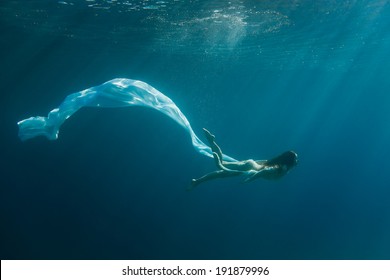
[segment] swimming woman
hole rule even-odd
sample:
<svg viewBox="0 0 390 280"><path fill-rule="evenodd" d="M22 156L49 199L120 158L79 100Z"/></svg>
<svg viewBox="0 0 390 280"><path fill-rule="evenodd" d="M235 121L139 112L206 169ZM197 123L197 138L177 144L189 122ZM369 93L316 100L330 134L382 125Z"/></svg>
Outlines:
<svg viewBox="0 0 390 280"><path fill-rule="evenodd" d="M216 144L214 135L210 133L207 129L203 128L206 137L212 150L214 159L217 166L218 170L207 174L197 179L192 179L191 185L190 189L206 181L214 179L242 175L246 175L244 182L249 182L259 178L271 180L275 180L280 178L287 174L291 169L297 165L298 161L298 157L296 153L292 151L287 151L276 157L269 160L254 160L250 159L242 161L232 162L227 162L223 160L221 148Z"/></svg>

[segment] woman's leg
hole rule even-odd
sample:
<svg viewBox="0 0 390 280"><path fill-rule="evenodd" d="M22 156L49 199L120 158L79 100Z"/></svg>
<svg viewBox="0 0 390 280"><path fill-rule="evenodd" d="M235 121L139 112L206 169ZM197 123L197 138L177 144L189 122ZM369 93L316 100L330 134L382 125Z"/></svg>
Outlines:
<svg viewBox="0 0 390 280"><path fill-rule="evenodd" d="M217 153L217 154L221 160L223 159L223 155L220 147L216 144L215 140L215 136L208 131L207 129L203 128L203 130L205 134L206 138L208 141L212 150L212 152Z"/></svg>
<svg viewBox="0 0 390 280"><path fill-rule="evenodd" d="M214 158L217 168L221 170L224 170L229 169L226 171L247 171L251 169L251 163L248 161L229 162L223 161L223 155L220 147L216 144L215 140L215 136L208 131L207 129L203 128L206 137L209 143L213 153Z"/></svg>
<svg viewBox="0 0 390 280"><path fill-rule="evenodd" d="M191 186L189 189L191 189L204 182L219 178L231 177L234 176L242 174L240 173L232 172L228 172L224 170L218 170L213 172L212 172L205 175L197 179L192 179Z"/></svg>
<svg viewBox="0 0 390 280"><path fill-rule="evenodd" d="M245 161L229 162L223 162L223 167L230 170L235 170L239 172L244 172L254 170L258 170L258 168L256 162L252 160L243 160Z"/></svg>

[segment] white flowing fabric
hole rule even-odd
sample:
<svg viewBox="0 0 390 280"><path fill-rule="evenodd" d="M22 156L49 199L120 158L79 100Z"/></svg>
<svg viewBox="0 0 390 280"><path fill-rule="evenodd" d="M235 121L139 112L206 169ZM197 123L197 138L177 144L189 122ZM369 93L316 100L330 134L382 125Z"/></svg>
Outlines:
<svg viewBox="0 0 390 280"><path fill-rule="evenodd" d="M53 109L48 115L48 117L40 117L42 116L32 117L18 122L20 139L25 140L39 136L46 136L49 140L54 140L58 138L59 129L62 123L82 107L112 107L143 106L153 108L163 113L171 118L183 127L190 135L194 148L200 153L207 156L212 157L212 150L200 140L194 132L188 120L172 100L148 84L141 81L122 78L118 78L109 81L99 86L93 87L68 95L58 108ZM224 154L223 159L227 161L236 161L236 160Z"/></svg>

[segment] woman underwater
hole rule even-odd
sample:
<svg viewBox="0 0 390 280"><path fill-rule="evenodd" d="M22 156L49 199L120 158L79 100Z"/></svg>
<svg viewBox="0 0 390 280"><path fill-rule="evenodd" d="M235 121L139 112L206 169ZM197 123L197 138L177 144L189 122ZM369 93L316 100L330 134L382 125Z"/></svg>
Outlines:
<svg viewBox="0 0 390 280"><path fill-rule="evenodd" d="M250 159L242 161L232 162L227 162L222 160L222 151L215 141L215 136L210 133L207 129L203 128L206 137L212 150L215 162L217 166L218 170L207 174L197 179L192 179L191 185L190 189L191 189L206 181L214 179L235 176L242 175L246 175L244 182L249 182L259 178L271 180L275 180L280 178L287 174L291 169L297 165L298 161L298 157L296 153L292 151L287 151L276 157L269 160L254 160Z"/></svg>

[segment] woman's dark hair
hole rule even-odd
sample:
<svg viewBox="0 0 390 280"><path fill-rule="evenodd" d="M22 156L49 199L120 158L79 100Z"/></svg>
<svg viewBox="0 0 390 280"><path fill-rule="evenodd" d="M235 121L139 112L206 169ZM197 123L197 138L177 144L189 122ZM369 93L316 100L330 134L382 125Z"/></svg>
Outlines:
<svg viewBox="0 0 390 280"><path fill-rule="evenodd" d="M267 160L266 164L269 165L286 165L288 169L289 169L296 165L297 163L297 155L295 152L291 151L287 151L276 157L269 160Z"/></svg>

